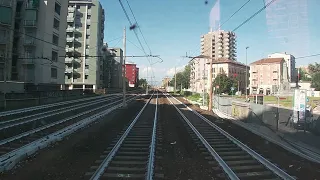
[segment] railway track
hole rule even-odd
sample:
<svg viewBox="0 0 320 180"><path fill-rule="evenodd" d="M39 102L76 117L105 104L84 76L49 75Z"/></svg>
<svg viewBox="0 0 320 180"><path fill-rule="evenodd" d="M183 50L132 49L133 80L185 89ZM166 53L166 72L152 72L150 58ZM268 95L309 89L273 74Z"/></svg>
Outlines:
<svg viewBox="0 0 320 180"><path fill-rule="evenodd" d="M65 107L59 107L57 109L41 112L32 113L30 110L30 115L11 119L5 121L1 121L0 126L0 171L10 170L17 162L40 149L49 145L49 144L61 139L65 136L72 133L81 128L82 128L99 119L122 105L122 96L116 96L114 97L106 97L88 101L83 101L79 104L68 104L71 106ZM136 95L127 95L127 100L128 102L136 98Z"/></svg>
<svg viewBox="0 0 320 180"><path fill-rule="evenodd" d="M109 94L105 95L79 99L67 101L60 102L31 107L13 110L0 112L0 123L8 120L21 117L39 113L49 110L55 109L67 106L71 106L75 104L76 103L83 103L101 99L108 97L111 97L116 95L120 96L123 94L119 93L111 93L113 94ZM143 91L139 90L135 90L131 91L128 91L128 93L140 93Z"/></svg>
<svg viewBox="0 0 320 180"><path fill-rule="evenodd" d="M174 106L183 119L190 133L193 133L194 139L198 145L202 153L206 155L206 159L211 163L218 163L228 178L233 180L244 179L281 179L291 180L296 179L285 172L280 168L273 164L263 157L220 128L197 112L188 107L177 99L167 94L165 94L170 103Z"/></svg>
<svg viewBox="0 0 320 180"><path fill-rule="evenodd" d="M129 126L125 128L108 148L104 152L86 174L86 176L92 180L101 179L122 179L126 178L137 179L151 179L162 178L161 171L158 167L155 167L156 158L162 158L156 155L157 137L158 133L157 133L158 99L158 93L153 94Z"/></svg>

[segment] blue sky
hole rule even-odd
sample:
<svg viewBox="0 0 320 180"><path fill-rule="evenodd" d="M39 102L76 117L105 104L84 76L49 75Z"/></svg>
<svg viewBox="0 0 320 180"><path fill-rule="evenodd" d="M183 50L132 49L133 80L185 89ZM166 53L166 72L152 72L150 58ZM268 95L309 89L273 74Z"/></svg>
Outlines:
<svg viewBox="0 0 320 180"><path fill-rule="evenodd" d="M178 70L190 60L182 57L187 53L191 56L199 55L200 51L200 36L209 31L209 13L216 0L209 0L207 6L200 0L128 0L141 29L153 55L159 55L165 61L154 65L153 69L156 80L160 81L165 76L172 76L176 65ZM279 41L269 37L268 29L266 23L266 15L265 11L262 12L235 32L237 36L237 61L245 63L245 47L249 45L248 56L248 63L264 58L270 53L287 51L297 57L320 53L319 45L320 41L318 37L320 30L320 25L316 18L319 17L320 0L306 0L308 4L309 45L301 45L308 50L299 51L300 44L296 43L288 42L284 44L276 41ZM102 0L100 1L106 12L105 33L105 41L111 47L115 46L122 47L122 43L123 27L129 28L129 23L118 1L119 0L108 1ZM246 6L222 27L223 30L232 30L257 11L264 5L262 0L252 0ZM246 0L221 0L221 20L222 22L238 9ZM127 30L127 55L144 55L134 34L133 31ZM140 77L146 77L146 68L149 61L145 58L128 58L127 61L134 61L140 68ZM297 65L305 65L309 63L318 62L320 57L297 59ZM122 1L133 23L134 19L130 12L125 0ZM141 36L139 37L147 53L150 53ZM155 62L159 59L153 58L152 61ZM292 50L292 46L295 46L295 50ZM140 35L139 31L136 32Z"/></svg>

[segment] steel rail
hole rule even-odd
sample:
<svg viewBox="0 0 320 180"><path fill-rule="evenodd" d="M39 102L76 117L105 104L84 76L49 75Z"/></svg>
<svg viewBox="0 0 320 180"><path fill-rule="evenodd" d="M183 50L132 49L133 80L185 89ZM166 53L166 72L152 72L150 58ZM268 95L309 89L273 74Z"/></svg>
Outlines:
<svg viewBox="0 0 320 180"><path fill-rule="evenodd" d="M30 107L19 109L6 111L0 112L0 117L2 117L27 112L44 109L47 108L63 105L78 102L85 101L95 99L97 99L110 96L116 95L120 95L122 94L115 93L113 94L109 94L101 96L92 97L86 98L77 99L68 101L59 102L50 104L40 105L32 107ZM133 92L137 92L141 90L134 90L136 91L131 91Z"/></svg>
<svg viewBox="0 0 320 180"><path fill-rule="evenodd" d="M1 130L7 129L13 127L31 122L39 120L56 115L63 113L69 112L75 110L93 105L116 99L120 97L111 97L107 99L99 99L95 101L87 103L78 104L76 105L71 108L66 109L66 107L64 107L57 109L40 113L22 117L6 121L0 122L0 125L3 124L9 123L9 124L2 126L0 126L0 131ZM43 114L47 114L47 115L42 116L27 120L23 121L21 120L36 116L42 115ZM21 122L11 123L9 122L16 122L14 121L19 121ZM51 114L48 113L53 113ZM54 113L55 112L57 113Z"/></svg>
<svg viewBox="0 0 320 180"><path fill-rule="evenodd" d="M88 110L70 117L54 122L40 127L35 129L30 130L12 137L10 137L6 139L0 141L0 145L3 145L29 135L46 129L54 126L76 118L91 112L101 109L116 103L122 100L119 100L102 106L100 106L96 108Z"/></svg>
<svg viewBox="0 0 320 180"><path fill-rule="evenodd" d="M169 100L170 104L172 104L188 125L200 140L204 145L210 153L215 159L219 164L231 180L239 180L239 179L235 173L226 163L211 146L206 140L188 119L180 110L170 99L167 95L169 94L164 94L167 98Z"/></svg>
<svg viewBox="0 0 320 180"><path fill-rule="evenodd" d="M197 112L192 109L176 98L172 96L170 97L172 97L178 102L183 105L190 111L192 112L219 132L226 137L235 144L250 155L252 157L258 161L262 164L267 168L280 177L287 180L295 180L295 178L291 176L281 169L263 157L238 140L222 129Z"/></svg>
<svg viewBox="0 0 320 180"><path fill-rule="evenodd" d="M57 131L36 140L32 142L14 150L0 157L0 172L11 169L11 168L21 160L26 157L47 146L54 142L61 140L64 137L82 128L108 114L114 110L122 106L121 100L119 100L117 105L112 106L112 107L107 109L92 116L86 118ZM127 100L128 103L139 96L135 96ZM114 101L113 103L110 104L114 104Z"/></svg>
<svg viewBox="0 0 320 180"><path fill-rule="evenodd" d="M124 133L117 142L108 155L103 161L97 169L93 174L90 179L91 180L98 180L103 174L105 170L106 169L120 147L124 140L127 136L145 109L150 102L153 96L154 96L154 91L153 93L137 115L129 126Z"/></svg>
<svg viewBox="0 0 320 180"><path fill-rule="evenodd" d="M158 106L158 94L157 92L156 99L156 103L153 126L152 133L152 138L150 146L149 160L148 160L146 180L152 180L153 178L154 173L155 155L156 137L157 118Z"/></svg>

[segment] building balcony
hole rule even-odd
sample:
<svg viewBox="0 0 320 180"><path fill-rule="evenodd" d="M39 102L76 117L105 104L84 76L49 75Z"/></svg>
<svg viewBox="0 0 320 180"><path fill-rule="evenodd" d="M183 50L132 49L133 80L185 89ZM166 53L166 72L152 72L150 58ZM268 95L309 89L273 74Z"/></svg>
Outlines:
<svg viewBox="0 0 320 180"><path fill-rule="evenodd" d="M0 0L0 6L5 7L12 7L12 5L13 1L11 0Z"/></svg>
<svg viewBox="0 0 320 180"><path fill-rule="evenodd" d="M68 67L65 69L65 74L71 74L73 72L72 68Z"/></svg>
<svg viewBox="0 0 320 180"><path fill-rule="evenodd" d="M68 12L72 12L71 13L75 11L75 8L73 7L68 7Z"/></svg>
<svg viewBox="0 0 320 180"><path fill-rule="evenodd" d="M35 3L37 2L35 1L31 2L25 4L25 9L34 10L38 10L39 6L39 3Z"/></svg>
<svg viewBox="0 0 320 180"><path fill-rule="evenodd" d="M89 69L85 69L84 73L85 71L85 75L89 75Z"/></svg>
<svg viewBox="0 0 320 180"><path fill-rule="evenodd" d="M65 30L67 31L65 32L72 33L75 31L75 27L69 27Z"/></svg>
<svg viewBox="0 0 320 180"><path fill-rule="evenodd" d="M89 19L87 19L86 23L87 25L91 25L91 20Z"/></svg>
<svg viewBox="0 0 320 180"><path fill-rule="evenodd" d="M67 47L66 49L66 53L72 53L81 54L79 49L77 48Z"/></svg>
<svg viewBox="0 0 320 180"><path fill-rule="evenodd" d="M65 63L68 63L66 64L71 63L72 63L74 59L75 58L69 57L71 58L68 57L66 58L65 59Z"/></svg>
<svg viewBox="0 0 320 180"><path fill-rule="evenodd" d="M37 26L37 21L35 20L26 20L25 19L24 24L25 27L29 27L36 28Z"/></svg>
<svg viewBox="0 0 320 180"><path fill-rule="evenodd" d="M25 40L24 38L23 44L26 46L35 46L36 44L36 43L35 39L31 38L26 38Z"/></svg>
<svg viewBox="0 0 320 180"><path fill-rule="evenodd" d="M74 22L75 18L73 17L71 17L67 16L67 22Z"/></svg>
<svg viewBox="0 0 320 180"><path fill-rule="evenodd" d="M20 61L22 65L34 65L35 64L34 59L30 57L26 57L26 58L19 59L19 61Z"/></svg>

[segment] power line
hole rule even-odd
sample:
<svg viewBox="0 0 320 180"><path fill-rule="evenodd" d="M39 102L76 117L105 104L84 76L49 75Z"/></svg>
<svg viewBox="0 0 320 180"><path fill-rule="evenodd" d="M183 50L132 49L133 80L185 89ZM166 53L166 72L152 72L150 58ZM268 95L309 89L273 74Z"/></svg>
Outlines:
<svg viewBox="0 0 320 180"><path fill-rule="evenodd" d="M133 25L126 11L126 10L123 5L121 1L122 0L119 0L119 2L124 12L126 17L130 24L131 27ZM139 37L134 29L133 31L139 43L139 46L140 44L142 50L146 56L147 56L147 53L145 51L145 49L144 49ZM150 65L151 65L151 62L149 58L147 57L147 59ZM151 70L153 74L153 70L151 68Z"/></svg>
<svg viewBox="0 0 320 180"><path fill-rule="evenodd" d="M143 38L143 39L147 46L149 50L149 53L152 54L151 50L145 38L139 25L137 19L136 19L132 9L128 1L129 0L126 0L126 1L131 12L137 25L140 32Z"/></svg>
<svg viewBox="0 0 320 180"><path fill-rule="evenodd" d="M225 21L219 26L221 27L225 24L235 15L243 8L252 0L249 0L247 1L239 8ZM210 47L204 51L203 52L202 54L206 52L212 48Z"/></svg>
<svg viewBox="0 0 320 180"><path fill-rule="evenodd" d="M320 56L320 53L316 54L315 54L304 56L298 57L294 59L300 59L312 57Z"/></svg>
<svg viewBox="0 0 320 180"><path fill-rule="evenodd" d="M236 14L246 5L252 0L249 0L247 1L236 11L225 21L219 26L221 27L222 26L227 22Z"/></svg>
<svg viewBox="0 0 320 180"><path fill-rule="evenodd" d="M277 0L273 0L271 1L267 4L265 5L259 10L247 19L233 30L233 32L237 30L248 22L252 19L257 15L262 12L262 11L268 7Z"/></svg>

